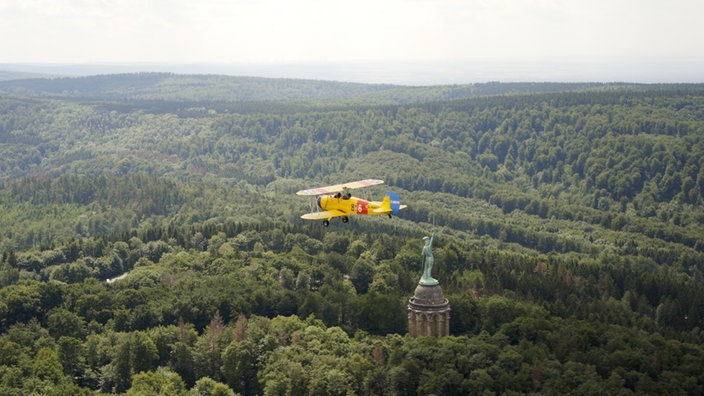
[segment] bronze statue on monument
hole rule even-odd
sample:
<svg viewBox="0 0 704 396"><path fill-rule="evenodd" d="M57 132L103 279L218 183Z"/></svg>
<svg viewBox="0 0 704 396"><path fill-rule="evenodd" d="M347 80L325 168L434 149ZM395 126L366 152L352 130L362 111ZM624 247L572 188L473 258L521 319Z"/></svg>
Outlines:
<svg viewBox="0 0 704 396"><path fill-rule="evenodd" d="M432 269L434 262L434 257L432 251L432 245L434 237L434 227L431 231L431 235L423 237L424 243L424 247L422 248L423 266L423 270L421 278L419 281L419 284L428 286L437 285L439 284L438 280L434 279L432 276Z"/></svg>

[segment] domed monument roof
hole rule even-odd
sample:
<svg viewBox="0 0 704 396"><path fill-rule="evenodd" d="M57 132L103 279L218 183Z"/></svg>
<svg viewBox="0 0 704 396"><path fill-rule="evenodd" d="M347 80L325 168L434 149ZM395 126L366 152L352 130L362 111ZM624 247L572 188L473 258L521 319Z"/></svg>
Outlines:
<svg viewBox="0 0 704 396"><path fill-rule="evenodd" d="M427 285L418 284L415 290L414 295L409 302L416 307L420 308L426 306L429 308L434 308L445 305L449 302L444 297L443 289L438 285L427 286Z"/></svg>

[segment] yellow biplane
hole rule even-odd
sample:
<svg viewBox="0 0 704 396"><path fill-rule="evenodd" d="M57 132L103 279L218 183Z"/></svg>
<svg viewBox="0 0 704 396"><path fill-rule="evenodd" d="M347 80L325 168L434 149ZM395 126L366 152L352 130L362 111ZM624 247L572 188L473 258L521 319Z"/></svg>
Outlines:
<svg viewBox="0 0 704 396"><path fill-rule="evenodd" d="M331 220L336 217L341 217L343 224L349 221L348 215L375 215L386 214L390 217L398 212L398 211L407 207L407 205L401 205L399 195L392 191L387 192L382 201L369 201L352 196L350 190L365 187L383 184L383 180L373 179L368 179L353 182L299 191L295 194L305 196L317 196L317 205L322 211L313 212L302 215L301 218L309 220L322 220L325 227L329 226Z"/></svg>

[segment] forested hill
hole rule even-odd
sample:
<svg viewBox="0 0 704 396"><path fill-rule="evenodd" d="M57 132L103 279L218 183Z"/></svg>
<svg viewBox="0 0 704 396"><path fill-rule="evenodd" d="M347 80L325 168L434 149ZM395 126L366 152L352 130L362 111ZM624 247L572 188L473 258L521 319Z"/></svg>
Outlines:
<svg viewBox="0 0 704 396"><path fill-rule="evenodd" d="M646 89L653 86L633 84L559 83L488 83L446 86L414 87L391 85L351 83L328 81L225 76L221 75L179 75L168 73L141 73L137 74L121 74L78 77L18 79L0 81L0 92L34 96L122 100L145 100L191 102L238 102L315 101L319 105L331 105L320 101L338 100L348 104L402 104L465 98L469 97L506 94L575 91L587 90Z"/></svg>
<svg viewBox="0 0 704 396"><path fill-rule="evenodd" d="M704 394L704 140L704 85L550 84L481 84L451 87L398 87L311 81L143 74L48 80L0 81L0 394L156 393L160 388L171 394L344 394L630 394ZM308 200L294 195L300 189L372 177L383 179L408 207L396 217L352 217L347 225L335 220L328 228L299 218L311 209ZM451 336L441 339L406 338L406 303L420 279L421 237L436 227L434 274L452 305ZM359 191L379 199L384 188Z"/></svg>
<svg viewBox="0 0 704 396"><path fill-rule="evenodd" d="M0 81L13 80L27 79L42 78L48 78L52 77L46 74L29 72L10 71L6 71L2 70L2 65L0 65Z"/></svg>

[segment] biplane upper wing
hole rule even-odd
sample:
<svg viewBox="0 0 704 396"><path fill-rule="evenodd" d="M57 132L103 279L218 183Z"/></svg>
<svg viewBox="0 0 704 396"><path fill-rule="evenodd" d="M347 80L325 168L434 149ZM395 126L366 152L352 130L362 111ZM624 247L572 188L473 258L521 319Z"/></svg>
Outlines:
<svg viewBox="0 0 704 396"><path fill-rule="evenodd" d="M308 220L324 220L329 219L334 217L343 216L346 214L342 212L337 210L331 210L329 211L313 212L302 215L301 218Z"/></svg>
<svg viewBox="0 0 704 396"><path fill-rule="evenodd" d="M301 190L296 193L298 195L315 195L328 194L343 191L347 189L353 189L371 186L385 183L383 180L375 179L366 179L353 182L346 183L340 184L317 188Z"/></svg>

